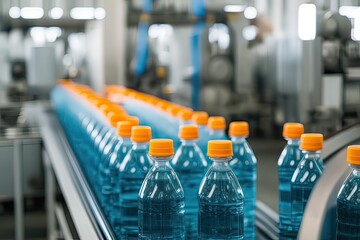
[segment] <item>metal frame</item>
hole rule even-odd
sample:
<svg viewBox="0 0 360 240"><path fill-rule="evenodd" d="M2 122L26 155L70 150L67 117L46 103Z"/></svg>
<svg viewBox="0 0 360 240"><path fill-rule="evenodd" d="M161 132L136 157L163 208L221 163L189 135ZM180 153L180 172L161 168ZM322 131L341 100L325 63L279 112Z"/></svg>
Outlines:
<svg viewBox="0 0 360 240"><path fill-rule="evenodd" d="M85 178L77 161L55 116L50 112L43 111L39 113L39 124L41 127L41 134L44 141L44 156L46 165L46 174L48 180L46 188L47 190L46 198L48 210L48 223L49 231L48 235L50 239L56 236L53 232L55 229L54 225L56 212L59 210L54 203L54 180L56 179L63 195L76 229L81 239L115 239L115 236L103 213L96 199Z"/></svg>

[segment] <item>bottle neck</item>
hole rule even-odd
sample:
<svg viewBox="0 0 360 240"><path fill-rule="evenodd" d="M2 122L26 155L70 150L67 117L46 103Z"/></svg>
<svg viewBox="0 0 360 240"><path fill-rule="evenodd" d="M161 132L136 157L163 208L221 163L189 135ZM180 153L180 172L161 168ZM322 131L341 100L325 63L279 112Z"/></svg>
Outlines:
<svg viewBox="0 0 360 240"><path fill-rule="evenodd" d="M179 124L182 125L191 125L192 123L192 121L190 120L185 120L179 119Z"/></svg>
<svg viewBox="0 0 360 240"><path fill-rule="evenodd" d="M200 129L206 129L207 127L207 125L197 124L199 130Z"/></svg>
<svg viewBox="0 0 360 240"><path fill-rule="evenodd" d="M132 144L131 139L130 137L120 137L122 141L123 144L130 145Z"/></svg>
<svg viewBox="0 0 360 240"><path fill-rule="evenodd" d="M231 157L226 157L218 158L220 157L214 158L215 157L210 157L210 158L214 163L212 164L224 164L231 160Z"/></svg>
<svg viewBox="0 0 360 240"><path fill-rule="evenodd" d="M140 142L142 143L138 142L133 142L132 145L133 143L133 147L131 147L135 150L147 150L148 148L149 142Z"/></svg>
<svg viewBox="0 0 360 240"><path fill-rule="evenodd" d="M305 151L304 149L303 154L304 152L304 158L310 158L315 159L313 158L319 159L322 163L322 160L320 156L321 155L321 151L320 150L318 151Z"/></svg>
<svg viewBox="0 0 360 240"><path fill-rule="evenodd" d="M196 143L197 139L189 140L181 139L181 142L183 146L194 146Z"/></svg>
<svg viewBox="0 0 360 240"><path fill-rule="evenodd" d="M210 167L215 168L219 170L223 169L224 170L228 170L230 167L228 163L228 160L224 161L224 160L215 161L213 160L215 159L211 159L214 161L212 165L212 166Z"/></svg>
<svg viewBox="0 0 360 240"><path fill-rule="evenodd" d="M226 133L224 131L226 130L222 129L209 129L210 134L220 135L224 135Z"/></svg>
<svg viewBox="0 0 360 240"><path fill-rule="evenodd" d="M246 141L246 137L242 136L242 137L235 136L231 136L231 141L234 143L245 143Z"/></svg>
<svg viewBox="0 0 360 240"><path fill-rule="evenodd" d="M298 145L296 146L300 145L300 139L290 138L286 138L288 146L289 145L295 145L293 146Z"/></svg>
<svg viewBox="0 0 360 240"><path fill-rule="evenodd" d="M350 164L349 165L351 166L352 170L352 174L356 176L360 177L360 165Z"/></svg>
<svg viewBox="0 0 360 240"><path fill-rule="evenodd" d="M173 156L161 157L150 156L151 160L153 160L155 168L156 167L158 167L167 166L169 161L173 158L171 157Z"/></svg>

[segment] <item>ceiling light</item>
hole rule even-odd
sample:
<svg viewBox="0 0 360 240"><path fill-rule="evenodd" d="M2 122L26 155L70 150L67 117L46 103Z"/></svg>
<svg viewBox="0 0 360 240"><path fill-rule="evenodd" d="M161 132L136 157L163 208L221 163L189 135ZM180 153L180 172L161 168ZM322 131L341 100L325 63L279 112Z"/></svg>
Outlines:
<svg viewBox="0 0 360 240"><path fill-rule="evenodd" d="M55 19L59 19L63 16L64 12L62 8L58 7L56 7L52 8L49 12L49 14L50 18Z"/></svg>
<svg viewBox="0 0 360 240"><path fill-rule="evenodd" d="M9 16L14 19L16 19L20 18L21 14L21 11L19 7L14 7L16 6L12 7L9 9Z"/></svg>
<svg viewBox="0 0 360 240"><path fill-rule="evenodd" d="M87 20L94 19L94 17L95 9L91 7L76 7L72 9L71 8L70 15L73 19L82 20Z"/></svg>
<svg viewBox="0 0 360 240"><path fill-rule="evenodd" d="M39 19L43 17L44 13L44 12L43 8L39 7L25 7L21 9L21 17L25 19Z"/></svg>
<svg viewBox="0 0 360 240"><path fill-rule="evenodd" d="M224 11L230 13L234 13L243 12L245 10L245 6L243 5L227 5L224 7Z"/></svg>
<svg viewBox="0 0 360 240"><path fill-rule="evenodd" d="M94 17L95 15L95 19L100 20L104 19L106 15L106 12L104 8L96 8L95 10Z"/></svg>
<svg viewBox="0 0 360 240"><path fill-rule="evenodd" d="M244 14L245 18L250 19L248 20L255 19L257 16L257 11L255 7L248 7L244 10Z"/></svg>
<svg viewBox="0 0 360 240"><path fill-rule="evenodd" d="M299 6L298 13L298 35L301 40L314 40L316 36L316 8L315 4L302 4Z"/></svg>

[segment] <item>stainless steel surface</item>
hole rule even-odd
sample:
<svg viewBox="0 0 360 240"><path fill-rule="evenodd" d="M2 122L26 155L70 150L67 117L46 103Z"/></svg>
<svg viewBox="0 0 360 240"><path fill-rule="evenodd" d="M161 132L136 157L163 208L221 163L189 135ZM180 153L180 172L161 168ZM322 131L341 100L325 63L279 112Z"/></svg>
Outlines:
<svg viewBox="0 0 360 240"><path fill-rule="evenodd" d="M58 221L60 229L62 233L64 239L74 239L74 237L73 237L65 215L64 210L61 204L56 204L55 207L55 211L56 217Z"/></svg>
<svg viewBox="0 0 360 240"><path fill-rule="evenodd" d="M322 156L326 164L326 166L322 177L321 177L313 190L305 210L300 231L298 237L299 240L317 239L335 239L336 223L335 224L336 215L336 198L340 188L350 170L346 162L346 146L357 143L360 144L360 123L348 129L347 129L331 138L325 142Z"/></svg>
<svg viewBox="0 0 360 240"><path fill-rule="evenodd" d="M63 132L58 122L53 113L44 111L40 113L39 122L41 126L41 133L44 140L45 148L49 156L50 162L69 210L77 231L81 239L114 239L114 235L111 228L108 224L86 180L70 147L67 142Z"/></svg>
<svg viewBox="0 0 360 240"><path fill-rule="evenodd" d="M279 233L278 224L278 214L272 209L267 205L260 201L257 201L256 204L256 213L255 211L256 219L257 237L259 240L259 235L263 236L263 239L277 239L278 233Z"/></svg>
<svg viewBox="0 0 360 240"><path fill-rule="evenodd" d="M15 204L14 208L15 212L15 236L16 240L23 240L24 238L24 204L23 197L24 199L23 192L24 194L23 187L23 172L22 145L20 140L15 140L13 149L14 159L14 166L13 170L14 176L13 174L14 180L14 192Z"/></svg>
<svg viewBox="0 0 360 240"><path fill-rule="evenodd" d="M43 160L45 172L45 189L46 205L47 213L46 211L47 217L46 215L47 221L47 239L52 240L56 239L56 234L55 229L56 231L55 222L55 211L54 213L55 207L55 178L54 173L51 167L51 163L48 154L44 149L43 151Z"/></svg>

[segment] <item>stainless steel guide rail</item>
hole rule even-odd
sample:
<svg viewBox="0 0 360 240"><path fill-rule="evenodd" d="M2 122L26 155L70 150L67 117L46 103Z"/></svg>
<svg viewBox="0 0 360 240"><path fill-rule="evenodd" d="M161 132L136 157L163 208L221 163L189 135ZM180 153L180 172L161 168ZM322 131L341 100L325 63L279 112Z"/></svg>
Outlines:
<svg viewBox="0 0 360 240"><path fill-rule="evenodd" d="M39 123L44 144L45 152L63 195L70 212L73 221L78 234L81 239L115 239L115 236L102 211L98 203L96 198L83 174L78 162L67 141L64 133L54 113L43 109L44 110L39 111ZM55 209L48 209L49 212Z"/></svg>

